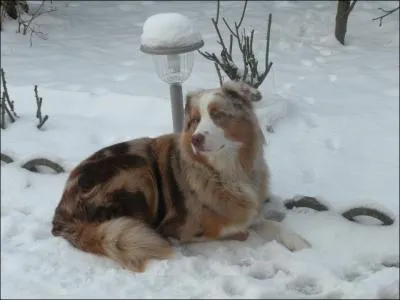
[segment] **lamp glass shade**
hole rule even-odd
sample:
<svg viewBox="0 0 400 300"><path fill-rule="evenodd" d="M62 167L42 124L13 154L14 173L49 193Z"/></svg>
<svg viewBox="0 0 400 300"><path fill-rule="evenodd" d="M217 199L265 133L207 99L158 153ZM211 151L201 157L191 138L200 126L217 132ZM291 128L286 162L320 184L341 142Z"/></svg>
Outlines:
<svg viewBox="0 0 400 300"><path fill-rule="evenodd" d="M193 68L194 62L194 51L190 52L178 54L158 55L152 55L153 60L156 70L157 74L160 78L160 79L169 84L182 83L187 80L191 73Z"/></svg>

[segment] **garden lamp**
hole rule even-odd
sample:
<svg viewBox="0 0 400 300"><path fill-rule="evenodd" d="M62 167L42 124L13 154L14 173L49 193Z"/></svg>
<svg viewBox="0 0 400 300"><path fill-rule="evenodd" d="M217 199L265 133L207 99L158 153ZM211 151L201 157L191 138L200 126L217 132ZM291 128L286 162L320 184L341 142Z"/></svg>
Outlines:
<svg viewBox="0 0 400 300"><path fill-rule="evenodd" d="M188 79L193 69L195 55L194 51L201 48L204 44L201 35L193 30L193 28L187 17L176 13L162 13L151 16L147 19L143 26L140 49L144 53L152 55L153 61L157 74L161 80L169 84L173 125L173 129L175 133L181 132L183 123L183 106L182 83Z"/></svg>

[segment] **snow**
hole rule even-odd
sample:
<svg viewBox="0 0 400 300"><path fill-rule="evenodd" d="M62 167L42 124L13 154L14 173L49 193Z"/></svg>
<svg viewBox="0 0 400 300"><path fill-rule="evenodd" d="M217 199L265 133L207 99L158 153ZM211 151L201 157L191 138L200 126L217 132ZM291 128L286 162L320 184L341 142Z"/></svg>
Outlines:
<svg viewBox="0 0 400 300"><path fill-rule="evenodd" d="M15 33L17 24L9 19L1 36L1 63L6 73L8 89L20 118L1 132L1 151L13 157L16 162L1 166L1 298L268 298L295 298L310 299L333 298L399 298L399 271L397 267L399 255L399 26L398 13L385 17L382 27L370 20L379 14L378 7L391 8L397 5L396 1L358 2L349 19L347 45L340 46L332 36L336 5L335 1L249 1L243 26L255 28L254 48L263 66L267 12L273 13L270 59L274 64L261 89L265 100L256 103L256 112L264 129L270 123L276 132L267 134L266 158L270 166L273 202L265 207L266 214L281 218L278 212L286 216L282 222L308 239L314 248L292 253L275 242L266 243L253 231L246 242L215 242L177 247L175 257L168 261L152 262L144 274L136 274L123 270L111 261L75 250L65 240L51 236L51 220L68 174L36 174L19 167L26 161L40 155L57 161L69 172L80 161L101 147L123 140L144 136L155 136L172 131L168 85L158 80L150 56L139 51L142 28L149 16L172 11L185 15L195 24L204 37L204 50L219 53L216 34L209 18L215 16L216 5L214 1L163 2L139 1L132 2L52 1L57 11L40 16L35 22L37 27L48 36L47 41L33 35L31 48L29 38ZM397 218L392 226L371 226L347 221L339 212L362 203L385 208ZM218 86L218 79L213 64L197 54L192 76L183 84L184 91ZM332 210L321 212L300 209L286 210L281 202L296 195L309 195L325 201ZM240 17L242 3L221 1L221 13L231 24ZM40 132L37 128L36 109L33 87L39 85L39 94L43 99L42 112L50 117Z"/></svg>
<svg viewBox="0 0 400 300"><path fill-rule="evenodd" d="M143 31L141 37L141 43L146 46L157 48L181 47L188 46L201 42L202 38L199 32L195 31L191 22L188 17L178 13L161 13L150 16L143 25Z"/></svg>

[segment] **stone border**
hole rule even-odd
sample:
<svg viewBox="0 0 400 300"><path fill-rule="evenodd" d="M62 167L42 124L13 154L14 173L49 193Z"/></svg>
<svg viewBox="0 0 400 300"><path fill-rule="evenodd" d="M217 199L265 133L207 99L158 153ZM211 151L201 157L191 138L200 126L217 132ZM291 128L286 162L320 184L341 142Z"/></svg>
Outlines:
<svg viewBox="0 0 400 300"><path fill-rule="evenodd" d="M32 172L40 173L40 172L37 167L40 166L45 166L52 169L57 174L65 172L64 168L57 163L45 158L36 158L31 160L30 160L23 164L21 167L26 169Z"/></svg>
<svg viewBox="0 0 400 300"><path fill-rule="evenodd" d="M394 219L389 216L383 212L380 211L374 208L371 208L360 206L351 208L340 214L349 221L360 223L354 217L361 216L367 216L372 217L380 221L382 226L388 226L394 224ZM289 199L283 202L287 209L292 209L296 207L303 207L312 209L318 211L328 211L329 209L328 207L320 203L316 198L308 196L304 196L298 199Z"/></svg>
<svg viewBox="0 0 400 300"><path fill-rule="evenodd" d="M58 174L63 173L66 171L65 170L62 166L57 163L46 158L44 158L38 157L40 158L35 158L28 161L21 165L21 167L29 171L33 172L40 173L39 169L37 167L41 166L45 166L51 169L56 173ZM7 163L5 164L16 162L11 157L3 153L1 153L1 161Z"/></svg>
<svg viewBox="0 0 400 300"><path fill-rule="evenodd" d="M9 156L5 154L1 153L1 161L5 162L6 164L14 162L14 160Z"/></svg>

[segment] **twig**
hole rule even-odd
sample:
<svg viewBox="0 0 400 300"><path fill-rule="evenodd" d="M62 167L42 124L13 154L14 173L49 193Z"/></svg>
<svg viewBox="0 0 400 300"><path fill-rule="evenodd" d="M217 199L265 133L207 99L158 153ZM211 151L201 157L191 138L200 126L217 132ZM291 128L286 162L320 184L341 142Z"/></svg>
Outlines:
<svg viewBox="0 0 400 300"><path fill-rule="evenodd" d="M226 26L230 32L232 36L237 37L237 35L231 28L224 17L223 16L223 21Z"/></svg>
<svg viewBox="0 0 400 300"><path fill-rule="evenodd" d="M220 85L221 86L223 85L223 81L220 69L217 63L214 63L215 67L217 71L218 76Z"/></svg>
<svg viewBox="0 0 400 300"><path fill-rule="evenodd" d="M31 27L30 40L30 46L31 48L33 44L32 39L34 33L35 35L44 40L47 40L47 34L40 31L36 31L36 29L32 28Z"/></svg>
<svg viewBox="0 0 400 300"><path fill-rule="evenodd" d="M229 49L229 53L230 57L232 57L232 53L233 41L233 35L230 35Z"/></svg>
<svg viewBox="0 0 400 300"><path fill-rule="evenodd" d="M268 70L271 68L272 64L273 63L269 63L269 57L270 39L270 35L272 19L272 15L270 12L268 19L267 34L266 51L265 66L266 70L270 71Z"/></svg>
<svg viewBox="0 0 400 300"><path fill-rule="evenodd" d="M0 99L1 116L1 127L2 129L6 129L5 116L6 109L5 106L4 91L3 94Z"/></svg>
<svg viewBox="0 0 400 300"><path fill-rule="evenodd" d="M224 41L220 32L220 30L219 30L217 21L214 19L212 19L212 22L217 33L219 40L221 46L223 47L223 51L226 51L227 49L225 45Z"/></svg>
<svg viewBox="0 0 400 300"><path fill-rule="evenodd" d="M270 13L268 17L268 21L267 34L266 38L267 40L266 45L265 70L260 79L259 80L260 84L264 81L270 70L273 64L272 62L269 62L269 57L270 39L270 35L272 20L272 14ZM259 84L258 86L254 86L257 88L258 88Z"/></svg>
<svg viewBox="0 0 400 300"><path fill-rule="evenodd" d="M243 9L241 18L238 25L237 24L238 29L241 25L243 21L247 6L247 0L245 0L244 8Z"/></svg>
<svg viewBox="0 0 400 300"><path fill-rule="evenodd" d="M37 126L38 129L42 129L41 128L48 119L49 118L48 115L45 115L44 118L42 117L41 108L43 99L42 98L38 96L37 85L35 85L34 92L35 92L35 96L36 100L37 108L36 116L39 120L39 122Z"/></svg>
<svg viewBox="0 0 400 300"><path fill-rule="evenodd" d="M9 118L11 123L14 123L16 118L18 117L14 110L14 102L10 100L7 87L7 83L5 77L5 73L3 69L1 67L0 72L0 73L2 80L2 84L3 90L1 94L1 127L2 129L6 129L6 113Z"/></svg>
<svg viewBox="0 0 400 300"><path fill-rule="evenodd" d="M2 122L4 122L4 127L1 128L6 129L5 120L5 111L7 114L10 119L11 123L14 123L15 121L15 119L10 110L7 106L6 99L5 91L3 91L2 98Z"/></svg>
<svg viewBox="0 0 400 300"><path fill-rule="evenodd" d="M218 23L219 19L220 9L220 0L217 0L217 11L215 21L216 19L216 23Z"/></svg>
<svg viewBox="0 0 400 300"><path fill-rule="evenodd" d="M7 83L5 77L5 73L3 69L2 67L0 70L1 77L2 79L3 93L3 97L5 101L7 101L10 111L7 112L9 112L11 111L13 115L12 117L11 112L9 115L12 123L16 120L14 119L19 117L18 116L15 112L14 107L14 101L11 101L9 95L7 87ZM5 106L7 110L9 109Z"/></svg>
<svg viewBox="0 0 400 300"><path fill-rule="evenodd" d="M390 10L386 10L382 8L377 8L380 10L386 14L384 14L378 17L372 19L373 21L378 20L379 20L379 25L381 28L383 19L384 18L389 15L395 12L400 9L400 6L399 6L395 8Z"/></svg>

